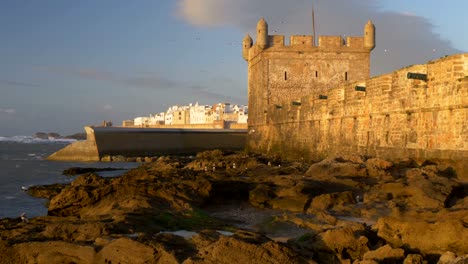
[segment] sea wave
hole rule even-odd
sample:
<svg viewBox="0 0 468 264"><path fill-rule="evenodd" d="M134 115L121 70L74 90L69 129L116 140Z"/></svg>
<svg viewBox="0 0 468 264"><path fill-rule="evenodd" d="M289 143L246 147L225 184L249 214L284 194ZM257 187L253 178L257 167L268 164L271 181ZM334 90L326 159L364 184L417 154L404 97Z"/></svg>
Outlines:
<svg viewBox="0 0 468 264"><path fill-rule="evenodd" d="M6 137L0 136L0 142L7 142L28 143L71 143L77 141L76 139L56 138L50 138L46 139L38 138L30 136L16 136Z"/></svg>

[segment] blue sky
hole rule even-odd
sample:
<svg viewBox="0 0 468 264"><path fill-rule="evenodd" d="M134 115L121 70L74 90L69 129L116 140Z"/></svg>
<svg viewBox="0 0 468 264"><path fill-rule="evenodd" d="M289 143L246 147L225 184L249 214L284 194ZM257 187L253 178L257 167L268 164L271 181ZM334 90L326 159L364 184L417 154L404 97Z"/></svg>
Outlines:
<svg viewBox="0 0 468 264"><path fill-rule="evenodd" d="M311 34L311 0L134 0L86 0L74 1L52 0L1 0L0 5L0 107L0 136L31 135L38 131L70 134L83 131L85 125L99 124L103 120L110 120L119 125L122 120L164 111L171 105L198 102L208 104L225 101L247 104L246 64L241 55L241 40L247 32L254 36L256 21L264 16L274 34ZM361 35L364 24L369 19L373 20L377 29L377 46L372 55L372 74L377 75L411 64L422 63L435 58L468 50L468 34L463 34L468 25L464 12L468 9L468 0L453 0L441 7L441 1L429 0L315 0L317 29L318 35Z"/></svg>

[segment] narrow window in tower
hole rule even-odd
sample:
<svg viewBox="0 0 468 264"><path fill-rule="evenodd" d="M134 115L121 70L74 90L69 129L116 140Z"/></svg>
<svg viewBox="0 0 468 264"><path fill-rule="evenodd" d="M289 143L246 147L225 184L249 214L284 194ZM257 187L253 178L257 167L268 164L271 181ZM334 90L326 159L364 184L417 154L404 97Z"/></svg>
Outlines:
<svg viewBox="0 0 468 264"><path fill-rule="evenodd" d="M285 70L284 75L284 80L287 80L287 72Z"/></svg>
<svg viewBox="0 0 468 264"><path fill-rule="evenodd" d="M315 71L315 77L318 77L318 71Z"/></svg>
<svg viewBox="0 0 468 264"><path fill-rule="evenodd" d="M348 79L348 74L349 73L345 72L345 81L349 80Z"/></svg>

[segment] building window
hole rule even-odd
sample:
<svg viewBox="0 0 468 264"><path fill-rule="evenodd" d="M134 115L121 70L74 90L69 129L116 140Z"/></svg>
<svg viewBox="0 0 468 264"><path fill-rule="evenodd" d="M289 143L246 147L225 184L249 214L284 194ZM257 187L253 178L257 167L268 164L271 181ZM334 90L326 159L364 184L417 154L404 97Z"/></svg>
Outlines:
<svg viewBox="0 0 468 264"><path fill-rule="evenodd" d="M287 80L287 72L285 70L284 75L284 80Z"/></svg>
<svg viewBox="0 0 468 264"><path fill-rule="evenodd" d="M345 72L345 81L349 80L348 79L348 74L349 73Z"/></svg>
<svg viewBox="0 0 468 264"><path fill-rule="evenodd" d="M315 77L318 77L318 71L315 71Z"/></svg>

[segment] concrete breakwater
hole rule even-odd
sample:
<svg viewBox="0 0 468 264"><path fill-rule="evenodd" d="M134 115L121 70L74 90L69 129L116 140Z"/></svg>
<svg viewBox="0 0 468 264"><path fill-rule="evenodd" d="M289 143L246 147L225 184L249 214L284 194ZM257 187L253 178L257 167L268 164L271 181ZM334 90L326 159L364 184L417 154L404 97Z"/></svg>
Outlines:
<svg viewBox="0 0 468 264"><path fill-rule="evenodd" d="M115 156L136 157L155 156L169 154L193 154L200 151L212 149L231 150L239 150L244 149L247 131L243 130L217 129L174 129L140 128L104 127L91 127L87 126L85 129L87 136L87 140L75 142L56 152L48 157L49 160L76 161L99 161L106 156Z"/></svg>

